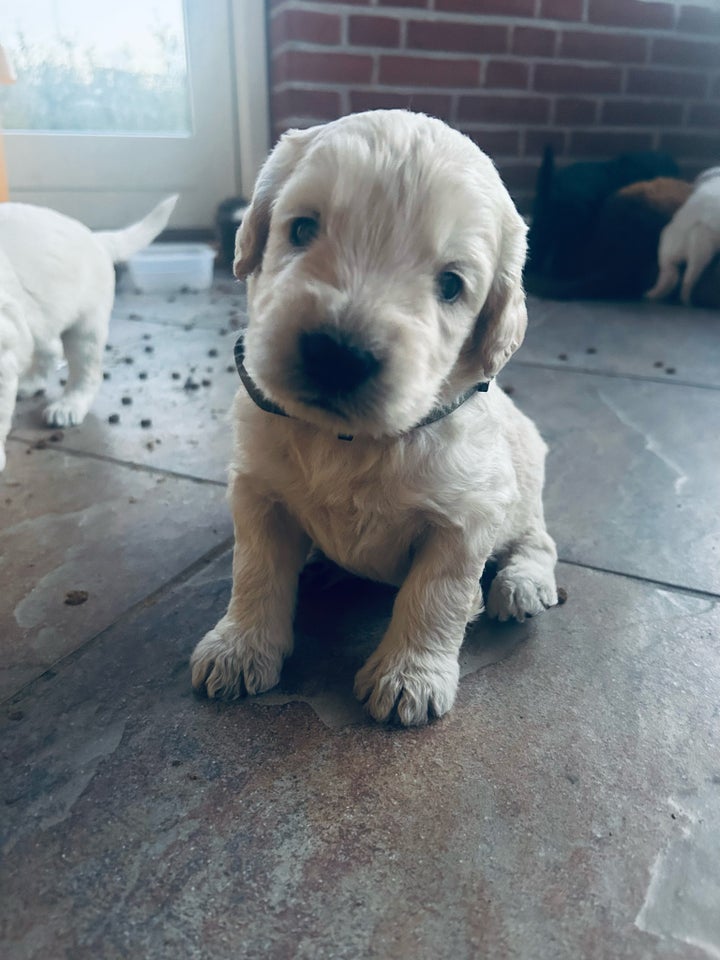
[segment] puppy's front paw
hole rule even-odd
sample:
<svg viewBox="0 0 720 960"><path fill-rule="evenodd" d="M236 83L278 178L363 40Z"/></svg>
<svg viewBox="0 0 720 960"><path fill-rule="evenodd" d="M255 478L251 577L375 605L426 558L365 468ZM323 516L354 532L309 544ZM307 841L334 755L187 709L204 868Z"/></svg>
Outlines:
<svg viewBox="0 0 720 960"><path fill-rule="evenodd" d="M258 694L270 689L278 683L283 660L282 655L255 642L233 622L224 617L213 630L209 631L197 645L191 657L192 681L193 688L211 698L235 699L248 694Z"/></svg>
<svg viewBox="0 0 720 960"><path fill-rule="evenodd" d="M84 399L68 400L63 398L47 406L43 414L44 420L47 425L53 427L67 427L80 425L86 416L88 404Z"/></svg>
<svg viewBox="0 0 720 960"><path fill-rule="evenodd" d="M357 674L355 681L355 694L365 705L370 714L378 721L387 721L396 713L398 719L405 726L424 724L430 719L441 716L451 708L454 702L459 678L459 668L457 657L423 654L382 655L378 650Z"/></svg>
<svg viewBox="0 0 720 960"><path fill-rule="evenodd" d="M504 621L515 619L522 622L528 617L535 616L547 608L557 604L557 589L553 573L516 566L499 571L490 588L486 609L489 616Z"/></svg>

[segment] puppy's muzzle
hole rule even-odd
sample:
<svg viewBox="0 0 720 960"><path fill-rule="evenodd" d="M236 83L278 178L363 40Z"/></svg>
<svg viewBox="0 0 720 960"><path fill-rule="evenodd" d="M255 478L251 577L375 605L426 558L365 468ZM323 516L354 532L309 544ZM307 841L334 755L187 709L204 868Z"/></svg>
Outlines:
<svg viewBox="0 0 720 960"><path fill-rule="evenodd" d="M319 395L318 399L347 396L362 386L376 374L380 368L380 362L372 352L361 348L340 331L328 330L304 332L299 337L299 351L303 377L308 389Z"/></svg>

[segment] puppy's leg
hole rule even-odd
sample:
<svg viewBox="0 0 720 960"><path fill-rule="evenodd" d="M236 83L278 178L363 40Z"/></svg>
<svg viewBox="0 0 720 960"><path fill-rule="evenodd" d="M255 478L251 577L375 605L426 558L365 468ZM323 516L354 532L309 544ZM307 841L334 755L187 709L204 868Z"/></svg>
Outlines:
<svg viewBox="0 0 720 960"><path fill-rule="evenodd" d="M44 418L47 425L56 427L79 425L84 419L94 399L102 379L103 354L107 333L107 311L99 312L82 319L62 335L62 342L68 365L68 382L61 398L47 407L44 412Z"/></svg>
<svg viewBox="0 0 720 960"><path fill-rule="evenodd" d="M309 550L309 539L281 504L269 500L247 477L235 476L231 483L230 497L232 502L235 528L232 595L226 615L197 645L191 657L192 683L195 690L204 690L209 697L237 698L245 693L257 694L277 685L283 661L293 648L293 620L298 578Z"/></svg>
<svg viewBox="0 0 720 960"><path fill-rule="evenodd" d="M395 710L400 721L405 725L423 724L432 716L441 716L451 708L455 698L459 675L458 655L468 621L478 612L478 582L491 542L472 552L468 546L468 538L461 530L433 529L417 553L410 571L396 598L391 623L381 643L356 676L355 692L374 718L380 721L388 720Z"/></svg>
<svg viewBox="0 0 720 960"><path fill-rule="evenodd" d="M536 615L557 603L557 590L554 570L557 559L555 543L545 531L541 504L539 513L530 525L514 542L512 548L506 556L501 558L498 572L491 585L487 603L488 616L504 621L512 618L522 621L527 617Z"/></svg>
<svg viewBox="0 0 720 960"><path fill-rule="evenodd" d="M58 339L47 347L36 345L32 368L21 378L18 390L18 399L23 399L34 396L39 392L44 390L48 380L62 354L62 342Z"/></svg>
<svg viewBox="0 0 720 960"><path fill-rule="evenodd" d="M659 300L668 297L677 287L680 281L679 264L667 261L661 265L658 278L654 286L646 292L645 296L649 299Z"/></svg>
<svg viewBox="0 0 720 960"><path fill-rule="evenodd" d="M16 398L19 378L17 360L13 353L8 352L4 355L0 355L0 473L4 470L6 464L5 441L10 431Z"/></svg>
<svg viewBox="0 0 720 960"><path fill-rule="evenodd" d="M697 281L719 248L718 242L719 238L704 224L696 224L692 229L689 236L687 266L683 277L681 289L681 299L684 304L689 305L691 301L692 291Z"/></svg>

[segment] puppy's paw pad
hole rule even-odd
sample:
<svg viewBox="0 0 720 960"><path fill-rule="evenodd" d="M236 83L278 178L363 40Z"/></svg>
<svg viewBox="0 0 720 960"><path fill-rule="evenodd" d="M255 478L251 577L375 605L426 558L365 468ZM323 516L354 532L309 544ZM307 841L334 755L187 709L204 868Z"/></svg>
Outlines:
<svg viewBox="0 0 720 960"><path fill-rule="evenodd" d="M362 701L373 718L380 722L397 719L403 726L421 725L448 712L454 703L460 670L455 658L439 658L434 664L426 659L422 666L409 660L399 663L389 664L382 659L372 657L358 673L355 682L355 695Z"/></svg>
<svg viewBox="0 0 720 960"><path fill-rule="evenodd" d="M487 605L487 612L490 617L503 621L514 619L522 622L528 617L534 616L546 609L557 604L557 590L554 577L543 577L523 574L519 569L514 571L500 571L491 585Z"/></svg>
<svg viewBox="0 0 720 960"><path fill-rule="evenodd" d="M205 693L209 698L236 699L247 694L259 694L274 687L279 679L282 660L264 651L255 649L243 637L241 631L221 622L215 629L206 634L196 647L191 658L192 686L196 691Z"/></svg>
<svg viewBox="0 0 720 960"><path fill-rule="evenodd" d="M80 425L83 421L87 412L84 404L68 402L61 400L51 404L44 410L43 417L46 424L53 427L66 427Z"/></svg>

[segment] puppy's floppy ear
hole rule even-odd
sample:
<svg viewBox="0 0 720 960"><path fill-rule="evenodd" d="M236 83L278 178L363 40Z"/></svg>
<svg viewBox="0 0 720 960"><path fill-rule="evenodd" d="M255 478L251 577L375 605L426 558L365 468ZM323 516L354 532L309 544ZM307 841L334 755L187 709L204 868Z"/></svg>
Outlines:
<svg viewBox="0 0 720 960"><path fill-rule="evenodd" d="M526 238L527 228L508 196L508 207L503 216L502 231L497 254L494 277L488 294L478 317L473 331L464 348L465 359L476 373L486 379L494 377L523 342L527 323L527 312L522 279L522 271L527 249Z"/></svg>
<svg viewBox="0 0 720 960"><path fill-rule="evenodd" d="M261 267L263 255L269 232L273 204L278 194L322 126L316 126L305 130L294 129L285 133L272 151L261 169L256 181L252 199L236 235L233 271L237 279L244 279Z"/></svg>

